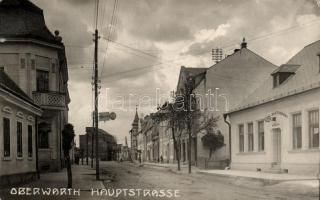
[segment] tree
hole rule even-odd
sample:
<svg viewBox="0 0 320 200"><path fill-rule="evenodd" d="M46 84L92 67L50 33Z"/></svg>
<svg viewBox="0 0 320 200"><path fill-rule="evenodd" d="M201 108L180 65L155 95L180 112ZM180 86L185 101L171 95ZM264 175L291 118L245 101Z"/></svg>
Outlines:
<svg viewBox="0 0 320 200"><path fill-rule="evenodd" d="M180 140L182 132L185 126L185 121L183 117L183 109L179 109L181 106L179 101L175 100L171 103L167 102L161 107L159 107L157 112L152 114L151 115L152 120L153 120L157 123L161 122L162 121L166 121L168 124L167 128L171 130L172 137L173 141L174 151L175 149L177 163L178 171L182 170L181 169L180 162ZM179 132L177 131L180 130Z"/></svg>
<svg viewBox="0 0 320 200"><path fill-rule="evenodd" d="M68 188L72 188L72 173L71 169L70 156L69 152L72 147L72 145L74 138L75 134L74 133L74 128L72 124L67 124L64 127L63 131L62 129L62 142L63 152L65 157L67 168L68 186Z"/></svg>
<svg viewBox="0 0 320 200"><path fill-rule="evenodd" d="M217 120L218 122L218 117L214 118L211 118L207 121L202 129L205 129L206 131L206 135L201 138L202 142L204 146L210 149L209 154L209 159L211 159L212 154L218 149L224 146L224 137L221 133L220 130L215 130L216 124Z"/></svg>

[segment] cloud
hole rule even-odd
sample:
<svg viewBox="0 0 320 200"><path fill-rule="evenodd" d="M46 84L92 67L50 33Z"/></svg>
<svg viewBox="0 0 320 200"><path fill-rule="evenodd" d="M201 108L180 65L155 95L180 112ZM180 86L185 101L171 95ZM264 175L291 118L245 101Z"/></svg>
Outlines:
<svg viewBox="0 0 320 200"><path fill-rule="evenodd" d="M315 22L307 26L303 25L319 18L320 10L313 0L285 0L280 3L276 0L261 1L251 0L215 0L182 0L165 0L127 1L119 0L118 8L116 14L118 24L114 27L114 36L112 40L155 56L150 56L129 48L122 47L113 43L109 43L107 56L104 62L107 44L104 38L99 39L99 67L101 73L102 88L110 88L112 97L110 101L114 102L117 95L127 96L131 93L139 96L148 95L153 99L155 98L155 89L159 88L166 95L176 87L180 66L195 67L208 67L212 65L211 54L211 48L222 47L227 55L232 53L234 48L238 48L244 36L248 42L248 48L277 64L285 63L291 56L304 46L320 38L319 23ZM59 29L66 47L69 66L70 81L69 86L71 101L69 114L71 123L75 123L76 134L84 133L84 128L91 125L91 85L93 50L93 37L94 1L86 0L31 0L37 5L43 9L47 25L51 31ZM128 132L134 116L134 110L118 112L117 120L105 124L101 123L101 127L113 134L118 136L119 141L123 142L125 136L129 136ZM100 1L99 14L99 30L102 37L107 38L114 1ZM106 104L105 95L102 90L100 110L105 111L109 109ZM153 109L144 104L141 109L146 115ZM130 102L126 102L125 106L135 106L137 100ZM282 31L293 26L297 28Z"/></svg>

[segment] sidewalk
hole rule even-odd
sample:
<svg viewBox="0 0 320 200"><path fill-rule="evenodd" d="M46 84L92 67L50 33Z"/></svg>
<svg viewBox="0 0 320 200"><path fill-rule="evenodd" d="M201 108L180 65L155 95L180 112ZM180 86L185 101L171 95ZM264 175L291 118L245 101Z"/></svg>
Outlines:
<svg viewBox="0 0 320 200"><path fill-rule="evenodd" d="M93 169L89 166L85 165L72 165L72 172L73 188L78 189L85 191L91 190L91 188L101 189L105 189L102 181L97 181L95 175L95 169ZM62 171L56 172L46 173L40 174L40 180L34 181L36 182L32 182L27 186L36 187L42 187L59 188L63 188L67 187L67 171L68 170L64 169Z"/></svg>
<svg viewBox="0 0 320 200"><path fill-rule="evenodd" d="M72 189L75 191L81 191L71 195L53 195L55 199L99 199L99 197L95 196L91 196L91 190L97 190L106 189L102 181L96 181L95 170L89 166L85 165L72 165L72 175L73 185ZM20 188L36 188L45 189L50 188L51 190L55 188L59 189L67 187L67 169L62 170L57 172L44 173L40 174L40 179L18 187L13 187L17 189ZM8 188L0 192L0 197L4 199L52 199L52 196L43 195L10 195L10 191L13 188ZM100 199L103 199L102 196Z"/></svg>

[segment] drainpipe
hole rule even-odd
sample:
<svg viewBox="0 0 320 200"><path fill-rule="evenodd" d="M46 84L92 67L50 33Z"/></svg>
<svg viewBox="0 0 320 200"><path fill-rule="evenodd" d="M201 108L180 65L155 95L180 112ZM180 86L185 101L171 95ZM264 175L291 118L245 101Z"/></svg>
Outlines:
<svg viewBox="0 0 320 200"><path fill-rule="evenodd" d="M224 122L228 125L229 133L229 160L230 158L229 163L229 167L230 167L232 155L231 148L231 126L230 122L227 121L228 114L224 114L223 116L224 118Z"/></svg>
<svg viewBox="0 0 320 200"><path fill-rule="evenodd" d="M36 156L36 170L37 178L40 179L39 165L38 158L38 118L39 117L35 116L35 140Z"/></svg>

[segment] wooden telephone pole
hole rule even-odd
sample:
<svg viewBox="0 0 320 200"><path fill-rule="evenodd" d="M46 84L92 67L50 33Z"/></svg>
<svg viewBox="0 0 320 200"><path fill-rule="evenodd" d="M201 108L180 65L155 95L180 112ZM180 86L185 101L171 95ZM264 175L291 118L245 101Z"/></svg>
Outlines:
<svg viewBox="0 0 320 200"><path fill-rule="evenodd" d="M94 122L94 126L95 144L95 151L96 157L95 155L96 161L96 180L99 180L100 178L99 163L99 156L98 137L98 94L98 70L98 40L99 38L98 33L98 29L95 30L94 39L95 44L94 59L94 97L95 101Z"/></svg>

